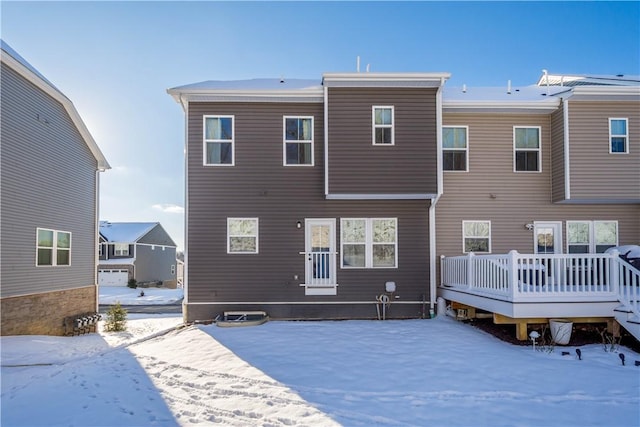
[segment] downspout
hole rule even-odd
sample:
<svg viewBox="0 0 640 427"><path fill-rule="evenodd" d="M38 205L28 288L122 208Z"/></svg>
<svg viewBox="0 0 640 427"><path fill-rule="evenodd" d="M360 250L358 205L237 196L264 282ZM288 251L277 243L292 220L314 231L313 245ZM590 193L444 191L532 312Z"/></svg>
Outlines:
<svg viewBox="0 0 640 427"><path fill-rule="evenodd" d="M99 193L100 173L104 171L100 169L96 169L95 174L95 210L94 233L94 283L96 295L95 304L95 313L99 312L99 294L98 273L97 271L99 263L99 259L98 248L100 239L99 238L99 204L100 202L99 197Z"/></svg>
<svg viewBox="0 0 640 427"><path fill-rule="evenodd" d="M186 322L188 314L186 307L189 301L187 289L188 289L188 276L187 272L188 268L188 216L189 209L188 202L188 181L189 177L188 170L188 126L189 120L188 101L185 102L181 93L180 98L180 102L185 113L185 123L184 130L185 134L184 139L184 164L185 174L184 201L185 205L184 218L184 244L183 253L184 257L183 264L183 276L182 280L183 292L183 317Z"/></svg>
<svg viewBox="0 0 640 427"><path fill-rule="evenodd" d="M430 269L429 276L430 285L429 289L430 295L429 301L430 305L429 314L432 319L435 314L436 292L437 292L436 281L436 206L443 192L443 177L442 154L442 91L445 81L442 77L436 95L436 127L437 157L436 161L437 165L437 193L436 197L432 199L429 208L429 261Z"/></svg>
<svg viewBox="0 0 640 427"><path fill-rule="evenodd" d="M329 135L328 112L328 89L323 80L324 102L324 166L324 186L325 198L329 193L329 164L328 166L329 156L328 152L329 144Z"/></svg>
<svg viewBox="0 0 640 427"><path fill-rule="evenodd" d="M565 200L570 200L571 196L570 191L570 174L569 133L569 120L568 103L568 99L563 100L563 113L564 135L564 176L565 180L564 184L565 188Z"/></svg>

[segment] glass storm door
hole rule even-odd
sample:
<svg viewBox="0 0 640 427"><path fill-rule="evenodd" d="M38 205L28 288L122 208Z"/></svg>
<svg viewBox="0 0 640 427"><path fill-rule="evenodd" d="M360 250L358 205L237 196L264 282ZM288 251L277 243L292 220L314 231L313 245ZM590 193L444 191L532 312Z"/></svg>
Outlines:
<svg viewBox="0 0 640 427"><path fill-rule="evenodd" d="M562 253L562 233L561 235L562 226L560 222L534 222L534 252L537 254L558 254Z"/></svg>
<svg viewBox="0 0 640 427"><path fill-rule="evenodd" d="M336 284L336 261L335 232L336 224L335 219L305 219L305 283L309 285L332 285Z"/></svg>

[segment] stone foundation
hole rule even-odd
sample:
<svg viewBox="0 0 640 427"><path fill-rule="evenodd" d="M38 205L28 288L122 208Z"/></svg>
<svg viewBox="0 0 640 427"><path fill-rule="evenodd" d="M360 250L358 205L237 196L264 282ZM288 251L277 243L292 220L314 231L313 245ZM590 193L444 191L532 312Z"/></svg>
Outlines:
<svg viewBox="0 0 640 427"><path fill-rule="evenodd" d="M96 311L98 295L96 285L85 287L23 296L2 298L0 302L0 313L1 317L0 328L0 335L4 336L11 335L51 335L62 336L64 332L63 318L69 316Z"/></svg>

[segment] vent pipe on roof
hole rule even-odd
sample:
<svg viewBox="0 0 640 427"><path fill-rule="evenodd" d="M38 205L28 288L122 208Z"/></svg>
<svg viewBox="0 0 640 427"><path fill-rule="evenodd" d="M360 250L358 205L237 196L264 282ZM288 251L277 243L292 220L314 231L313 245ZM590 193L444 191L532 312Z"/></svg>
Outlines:
<svg viewBox="0 0 640 427"><path fill-rule="evenodd" d="M360 70L360 56L357 56L356 61L356 70L359 74Z"/></svg>
<svg viewBox="0 0 640 427"><path fill-rule="evenodd" d="M508 80L507 87L507 94L511 94L511 80Z"/></svg>
<svg viewBox="0 0 640 427"><path fill-rule="evenodd" d="M546 85L547 89L547 93L543 94L545 95L548 95L549 91L549 78L548 71L545 69L542 70L542 71L545 77Z"/></svg>
<svg viewBox="0 0 640 427"><path fill-rule="evenodd" d="M467 91L467 87L466 84L463 84L462 91L464 93L468 92Z"/></svg>
<svg viewBox="0 0 640 427"><path fill-rule="evenodd" d="M370 64L367 64L366 68L366 72L369 73L370 71Z"/></svg>

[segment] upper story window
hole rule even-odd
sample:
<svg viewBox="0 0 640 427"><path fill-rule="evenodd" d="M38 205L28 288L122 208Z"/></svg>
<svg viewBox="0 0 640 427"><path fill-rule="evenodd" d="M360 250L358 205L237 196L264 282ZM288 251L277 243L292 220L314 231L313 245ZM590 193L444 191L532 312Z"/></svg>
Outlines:
<svg viewBox="0 0 640 427"><path fill-rule="evenodd" d="M341 223L341 251L342 255L341 268L397 268L397 218L342 218Z"/></svg>
<svg viewBox="0 0 640 427"><path fill-rule="evenodd" d="M609 118L609 145L610 153L628 153L628 119L624 118Z"/></svg>
<svg viewBox="0 0 640 427"><path fill-rule="evenodd" d="M454 127L443 127L443 136L442 140L443 148L443 170L448 171L468 171L468 139L467 141L468 130L468 126L458 126Z"/></svg>
<svg viewBox="0 0 640 427"><path fill-rule="evenodd" d="M463 227L463 249L464 253L472 252L477 253L491 253L491 221L463 221L462 225Z"/></svg>
<svg viewBox="0 0 640 427"><path fill-rule="evenodd" d="M71 239L71 233L69 232L46 229L41 228L37 228L37 243L36 266L70 266Z"/></svg>
<svg viewBox="0 0 640 427"><path fill-rule="evenodd" d="M114 246L114 255L117 256L129 256L129 244L125 243L115 243Z"/></svg>
<svg viewBox="0 0 640 427"><path fill-rule="evenodd" d="M567 221L567 253L604 253L608 248L618 246L618 221Z"/></svg>
<svg viewBox="0 0 640 427"><path fill-rule="evenodd" d="M227 253L232 254L254 254L258 253L258 218L227 218Z"/></svg>
<svg viewBox="0 0 640 427"><path fill-rule="evenodd" d="M541 172L541 156L540 127L514 127L514 171L519 172Z"/></svg>
<svg viewBox="0 0 640 427"><path fill-rule="evenodd" d="M373 134L373 145L394 145L394 106L374 106L372 110Z"/></svg>
<svg viewBox="0 0 640 427"><path fill-rule="evenodd" d="M204 165L234 166L234 116L204 116L204 157L203 161Z"/></svg>
<svg viewBox="0 0 640 427"><path fill-rule="evenodd" d="M290 117L284 116L284 165L290 166L297 165L313 165L313 117Z"/></svg>

